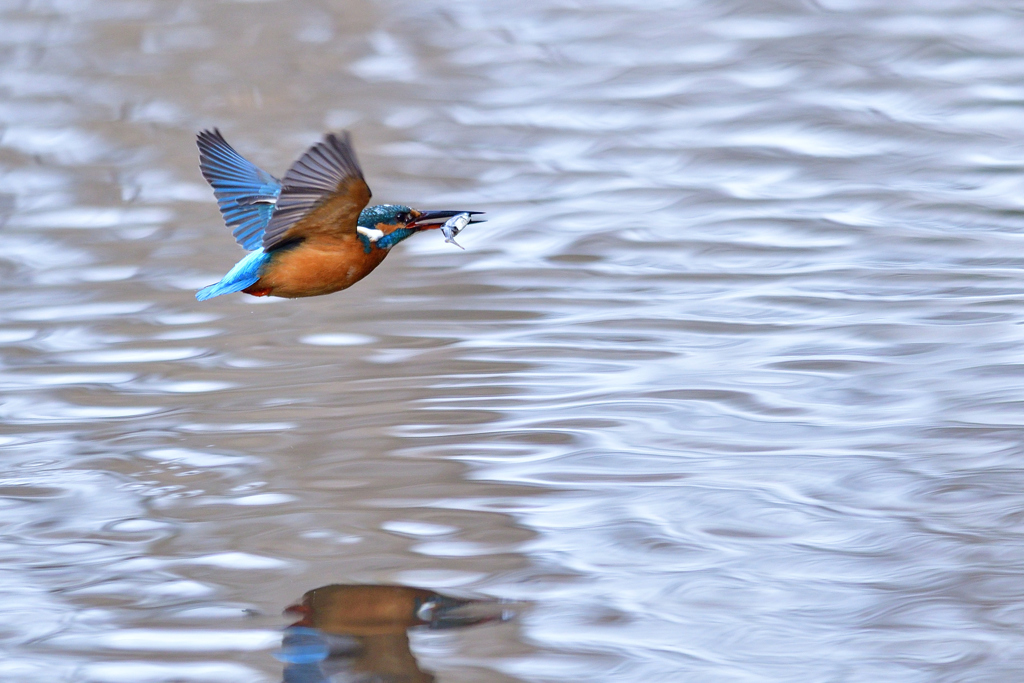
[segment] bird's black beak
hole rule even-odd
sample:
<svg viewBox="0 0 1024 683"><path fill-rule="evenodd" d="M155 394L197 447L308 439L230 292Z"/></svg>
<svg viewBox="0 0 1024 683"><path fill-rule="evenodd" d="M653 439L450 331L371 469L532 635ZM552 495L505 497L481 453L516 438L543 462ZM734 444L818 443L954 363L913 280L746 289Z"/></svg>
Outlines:
<svg viewBox="0 0 1024 683"><path fill-rule="evenodd" d="M408 223L407 226L422 229L438 228L450 218L463 213L469 214L473 216L484 213L479 211L445 210L438 211L427 211L421 212ZM484 222L483 219L472 218L469 224Z"/></svg>
<svg viewBox="0 0 1024 683"><path fill-rule="evenodd" d="M465 627L484 623L508 621L517 614L512 604L499 601L462 599L439 595L434 595L431 599L421 604L417 609L416 616L431 629L441 629Z"/></svg>

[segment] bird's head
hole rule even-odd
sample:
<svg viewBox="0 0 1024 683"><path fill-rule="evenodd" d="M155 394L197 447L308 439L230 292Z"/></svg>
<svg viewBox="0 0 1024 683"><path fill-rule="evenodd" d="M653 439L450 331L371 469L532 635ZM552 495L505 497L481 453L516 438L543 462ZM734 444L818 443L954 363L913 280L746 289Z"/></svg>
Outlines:
<svg viewBox="0 0 1024 683"><path fill-rule="evenodd" d="M365 209L361 212L358 222L358 231L380 247L388 248L416 232L441 227L448 218L462 213L477 214L482 212L452 210L430 211L420 211L404 205L377 205ZM380 236L375 238L374 231L379 231ZM475 219L469 222L473 223L482 221Z"/></svg>

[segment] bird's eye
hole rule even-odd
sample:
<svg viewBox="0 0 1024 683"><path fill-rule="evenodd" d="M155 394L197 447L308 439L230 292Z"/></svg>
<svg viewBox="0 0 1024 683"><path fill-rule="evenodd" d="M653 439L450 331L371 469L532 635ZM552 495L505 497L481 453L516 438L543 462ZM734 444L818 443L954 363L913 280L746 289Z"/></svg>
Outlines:
<svg viewBox="0 0 1024 683"><path fill-rule="evenodd" d="M402 212L397 215L397 221L401 223L408 223L411 218L411 214L408 212Z"/></svg>

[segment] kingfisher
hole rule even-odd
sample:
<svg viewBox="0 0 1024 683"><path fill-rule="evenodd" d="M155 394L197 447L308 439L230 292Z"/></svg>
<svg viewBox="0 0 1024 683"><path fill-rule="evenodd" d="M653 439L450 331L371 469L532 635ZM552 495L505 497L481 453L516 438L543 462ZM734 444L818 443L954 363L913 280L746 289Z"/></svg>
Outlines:
<svg viewBox="0 0 1024 683"><path fill-rule="evenodd" d="M479 211L421 211L402 205L367 206L372 195L357 160L348 133L330 133L306 151L279 180L242 157L216 129L199 132L200 171L213 188L221 212L237 243L249 252L219 282L201 289L195 296L200 301L239 291L258 297L269 296L296 298L329 294L350 287L375 269L395 245L417 232L442 227L448 219L465 214L475 223Z"/></svg>
<svg viewBox="0 0 1024 683"><path fill-rule="evenodd" d="M297 615L301 619L285 630L281 649L274 656L285 663L284 683L330 683L383 681L409 683L433 683L435 676L422 670L410 646L408 630L415 627L442 629L468 627L491 622L502 622L516 617L516 610L504 601L464 599L442 595L430 590L403 586L373 585L329 585L307 592L300 603L285 609L286 613Z"/></svg>

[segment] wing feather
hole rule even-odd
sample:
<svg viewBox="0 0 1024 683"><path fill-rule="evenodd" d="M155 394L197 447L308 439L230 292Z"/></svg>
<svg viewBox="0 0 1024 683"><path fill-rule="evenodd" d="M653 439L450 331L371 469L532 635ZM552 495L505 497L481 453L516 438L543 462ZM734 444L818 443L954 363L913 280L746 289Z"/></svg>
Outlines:
<svg viewBox="0 0 1024 683"><path fill-rule="evenodd" d="M336 236L355 232L360 211L368 204L371 195L351 145L350 137L346 132L339 136L331 133L307 151L287 172L272 216L263 234L263 248L268 251L286 242L318 236Z"/></svg>
<svg viewBox="0 0 1024 683"><path fill-rule="evenodd" d="M212 186L224 219L236 240L243 247L251 251L261 247L264 229L269 222L274 211L274 206L281 191L281 182L244 158L226 142L219 129L201 131L196 138L200 153L200 169L204 177Z"/></svg>

